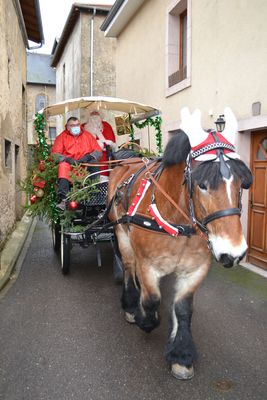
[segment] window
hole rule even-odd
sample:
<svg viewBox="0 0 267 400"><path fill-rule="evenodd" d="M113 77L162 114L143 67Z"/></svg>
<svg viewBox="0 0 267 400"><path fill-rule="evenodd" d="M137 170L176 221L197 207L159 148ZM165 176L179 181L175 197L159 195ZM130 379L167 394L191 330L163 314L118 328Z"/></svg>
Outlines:
<svg viewBox="0 0 267 400"><path fill-rule="evenodd" d="M191 4L191 0L177 0L168 8L167 39L167 64L166 95L168 96L186 88L191 84L190 74L191 62L190 56L191 42L191 25L190 20Z"/></svg>
<svg viewBox="0 0 267 400"><path fill-rule="evenodd" d="M264 139L260 144L259 142L257 153L257 160L267 160L267 139Z"/></svg>
<svg viewBox="0 0 267 400"><path fill-rule="evenodd" d="M48 137L50 140L54 140L56 137L56 127L49 127Z"/></svg>
<svg viewBox="0 0 267 400"><path fill-rule="evenodd" d="M5 146L4 151L5 149L5 156L4 160L5 164L5 167L11 169L12 167L12 156L11 141L5 139Z"/></svg>
<svg viewBox="0 0 267 400"><path fill-rule="evenodd" d="M35 103L35 112L37 112L44 108L48 103L48 99L46 95L44 94L39 94L36 96Z"/></svg>
<svg viewBox="0 0 267 400"><path fill-rule="evenodd" d="M19 146L17 145L15 145L15 162L17 165L19 158Z"/></svg>
<svg viewBox="0 0 267 400"><path fill-rule="evenodd" d="M17 178L18 180L20 176L20 147L17 145L15 145L15 167L16 180L17 182Z"/></svg>

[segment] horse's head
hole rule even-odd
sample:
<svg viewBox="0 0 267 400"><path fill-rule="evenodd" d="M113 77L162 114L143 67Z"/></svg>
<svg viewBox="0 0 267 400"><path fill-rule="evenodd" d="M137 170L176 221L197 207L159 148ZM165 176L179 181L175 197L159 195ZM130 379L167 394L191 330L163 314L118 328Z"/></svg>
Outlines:
<svg viewBox="0 0 267 400"><path fill-rule="evenodd" d="M237 121L231 110L227 107L224 112L226 120L225 130L221 133L203 130L201 126L201 114L198 109L191 115L188 109L181 110L181 128L187 135L191 146L191 150L188 155L185 177L190 196L190 213L193 220L208 237L215 258L226 267L231 267L239 262L245 255L247 248L240 221L242 188L248 189L252 182L252 176L250 170L240 159L234 148L234 138L237 131Z"/></svg>

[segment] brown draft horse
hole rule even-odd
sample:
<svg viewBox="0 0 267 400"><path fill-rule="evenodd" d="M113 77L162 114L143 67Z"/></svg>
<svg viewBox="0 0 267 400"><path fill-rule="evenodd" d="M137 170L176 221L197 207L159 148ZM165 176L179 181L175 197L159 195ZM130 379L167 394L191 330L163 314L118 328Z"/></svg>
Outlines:
<svg viewBox="0 0 267 400"><path fill-rule="evenodd" d="M128 322L136 323L144 331L149 332L159 325L159 308L161 297L159 286L160 278L171 273L175 276L175 285L170 334L166 350L166 359L171 365L172 374L179 379L190 379L194 374L193 363L196 352L190 328L193 306L193 295L207 274L211 261L211 251L219 263L228 268L238 263L243 257L247 248L240 221L242 187L248 189L252 182L252 176L250 171L235 152L233 144L238 122L229 108L225 109L226 126L223 134L213 131L204 131L201 127L201 115L198 109L191 115L186 107L181 112L181 132L168 142L162 159L142 167L142 163L131 163L116 167L110 175L109 188L109 200L113 199L113 205L109 217L115 224L115 231L124 268L124 282L121 302Z"/></svg>

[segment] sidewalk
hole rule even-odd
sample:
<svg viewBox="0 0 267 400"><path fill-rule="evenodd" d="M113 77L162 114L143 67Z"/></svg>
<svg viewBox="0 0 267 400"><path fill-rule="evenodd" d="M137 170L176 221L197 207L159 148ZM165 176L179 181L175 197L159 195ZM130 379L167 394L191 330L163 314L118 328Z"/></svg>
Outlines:
<svg viewBox="0 0 267 400"><path fill-rule="evenodd" d="M25 243L31 228L35 226L36 222L34 218L25 213L21 221L17 222L15 229L10 236L3 250L0 254L0 290L7 284L10 279L10 277Z"/></svg>

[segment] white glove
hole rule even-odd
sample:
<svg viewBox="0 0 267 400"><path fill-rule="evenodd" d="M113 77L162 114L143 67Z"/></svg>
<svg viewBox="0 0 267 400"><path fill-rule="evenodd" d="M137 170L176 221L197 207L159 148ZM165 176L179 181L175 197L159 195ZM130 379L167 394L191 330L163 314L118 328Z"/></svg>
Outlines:
<svg viewBox="0 0 267 400"><path fill-rule="evenodd" d="M97 133L97 135L98 139L102 141L102 142L106 142L105 138L101 132Z"/></svg>
<svg viewBox="0 0 267 400"><path fill-rule="evenodd" d="M105 140L105 143L111 147L113 149L115 149L116 145L113 141L109 140Z"/></svg>
<svg viewBox="0 0 267 400"><path fill-rule="evenodd" d="M102 150L104 149L104 145L103 141L98 139L97 141L99 145Z"/></svg>

